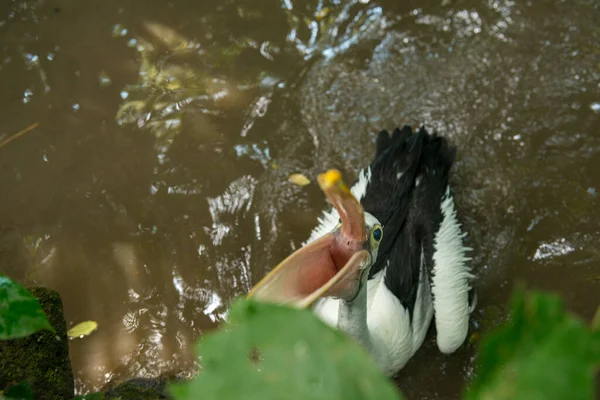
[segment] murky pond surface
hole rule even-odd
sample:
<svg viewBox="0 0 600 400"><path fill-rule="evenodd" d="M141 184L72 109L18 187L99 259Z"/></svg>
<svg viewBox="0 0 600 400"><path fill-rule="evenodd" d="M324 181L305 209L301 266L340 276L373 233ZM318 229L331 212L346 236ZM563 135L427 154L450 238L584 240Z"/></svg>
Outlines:
<svg viewBox="0 0 600 400"><path fill-rule="evenodd" d="M404 124L424 124L450 137L459 149L454 178L461 217L473 248L481 304L473 317L473 330L493 328L505 317L505 303L516 281L563 294L571 310L589 320L598 304L600 283L600 5L596 0L518 2L507 0L348 1L330 0L128 1L4 0L0 10L0 271L21 280L49 286L61 292L69 325L87 319L97 320L101 329L88 338L70 342L78 392L98 389L108 382L135 376L150 377L172 370L193 371L192 342L219 324L232 298L248 291L271 267L306 239L326 201L314 185L301 188L286 182L289 175L299 171L312 179L321 171L335 166L351 177L372 158L376 132ZM469 343L452 356L440 355L431 336L396 379L409 399L455 399L473 372L474 347ZM6 143L18 132L36 122L38 126Z"/></svg>

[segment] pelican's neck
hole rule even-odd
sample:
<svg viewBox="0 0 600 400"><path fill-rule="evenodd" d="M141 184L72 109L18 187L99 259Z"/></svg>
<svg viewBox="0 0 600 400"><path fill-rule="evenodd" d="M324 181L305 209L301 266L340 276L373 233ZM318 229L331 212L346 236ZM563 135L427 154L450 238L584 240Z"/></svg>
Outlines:
<svg viewBox="0 0 600 400"><path fill-rule="evenodd" d="M366 281L361 286L361 287L357 295L353 300L349 301L339 300L339 308L337 328L341 331L352 337L370 351L372 344L367 322L367 294Z"/></svg>

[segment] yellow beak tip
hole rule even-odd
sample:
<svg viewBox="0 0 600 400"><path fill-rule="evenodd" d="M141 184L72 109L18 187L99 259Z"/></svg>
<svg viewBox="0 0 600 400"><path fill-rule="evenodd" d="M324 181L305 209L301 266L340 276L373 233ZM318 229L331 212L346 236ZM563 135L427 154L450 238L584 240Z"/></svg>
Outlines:
<svg viewBox="0 0 600 400"><path fill-rule="evenodd" d="M319 184L323 190L342 183L343 185L342 177L341 173L335 169L331 169L326 172L319 175L318 178Z"/></svg>

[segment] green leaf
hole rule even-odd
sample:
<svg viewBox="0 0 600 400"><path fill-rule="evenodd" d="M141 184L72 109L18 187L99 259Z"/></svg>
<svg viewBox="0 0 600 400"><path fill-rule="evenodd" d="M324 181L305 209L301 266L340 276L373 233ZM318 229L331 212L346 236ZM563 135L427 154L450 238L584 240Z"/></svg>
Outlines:
<svg viewBox="0 0 600 400"><path fill-rule="evenodd" d="M229 322L221 331L206 335L199 343L198 350L203 369L195 379L189 382L171 385L169 389L178 400L193 399L258 399L262 400L275 399L305 400L318 399L329 400L374 399L381 400L401 398L394 386L377 368L364 350L337 331L325 325L310 311L240 299L233 303L230 311Z"/></svg>
<svg viewBox="0 0 600 400"><path fill-rule="evenodd" d="M33 392L31 388L27 382L23 381L16 385L11 387L4 396L4 399L9 400L33 400L34 398Z"/></svg>
<svg viewBox="0 0 600 400"><path fill-rule="evenodd" d="M507 325L486 336L483 340L480 350L477 375L467 394L466 399L506 399L549 400L553 399L586 400L594 398L594 371L600 363L600 335L594 334L586 324L567 313L561 299L552 295L533 292L526 295L521 290L513 296L511 318Z"/></svg>
<svg viewBox="0 0 600 400"><path fill-rule="evenodd" d="M25 337L43 329L55 332L53 328L48 321L37 299L23 287L17 283L0 274L0 339L4 340Z"/></svg>

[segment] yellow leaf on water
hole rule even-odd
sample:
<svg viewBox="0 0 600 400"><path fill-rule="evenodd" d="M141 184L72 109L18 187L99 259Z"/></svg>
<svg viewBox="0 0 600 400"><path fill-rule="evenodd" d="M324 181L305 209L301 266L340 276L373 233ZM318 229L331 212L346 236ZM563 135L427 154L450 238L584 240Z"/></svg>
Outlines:
<svg viewBox="0 0 600 400"><path fill-rule="evenodd" d="M323 19L329 15L330 9L326 7L317 12L315 16L317 21L319 21Z"/></svg>
<svg viewBox="0 0 600 400"><path fill-rule="evenodd" d="M80 323L69 329L67 333L70 338L86 336L90 334L97 329L98 325L96 321L85 321Z"/></svg>
<svg viewBox="0 0 600 400"><path fill-rule="evenodd" d="M288 181L296 185L301 186L305 186L311 183L309 179L305 176L301 174L293 174L289 177Z"/></svg>
<svg viewBox="0 0 600 400"><path fill-rule="evenodd" d="M182 86L180 82L175 81L171 81L166 84L166 87L167 89L172 91L177 90L182 88Z"/></svg>
<svg viewBox="0 0 600 400"><path fill-rule="evenodd" d="M475 344L479 342L480 338L480 333L476 331L472 333L469 338L469 342L472 344Z"/></svg>

